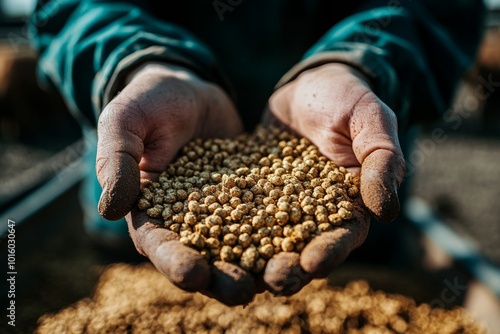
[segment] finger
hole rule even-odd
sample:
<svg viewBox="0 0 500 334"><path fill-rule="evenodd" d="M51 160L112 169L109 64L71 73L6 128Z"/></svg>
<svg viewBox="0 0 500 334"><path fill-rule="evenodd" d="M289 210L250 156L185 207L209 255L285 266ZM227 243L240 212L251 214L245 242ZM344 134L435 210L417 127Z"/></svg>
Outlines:
<svg viewBox="0 0 500 334"><path fill-rule="evenodd" d="M111 102L105 109L99 118L98 131L98 140L96 164L97 177L103 189L98 206L99 213L105 218L111 220L117 220L124 217L131 209L139 194L140 188L140 176L138 164L140 162L143 151L143 139L145 135L144 126L140 117L132 110L128 110L126 106Z"/></svg>
<svg viewBox="0 0 500 334"><path fill-rule="evenodd" d="M221 261L215 261L211 269L210 283L208 287L200 292L229 306L241 305L245 305L251 302L256 292L256 287L254 278L247 272L234 264Z"/></svg>
<svg viewBox="0 0 500 334"><path fill-rule="evenodd" d="M370 93L365 95L356 105L350 120L350 135L353 140L352 145L356 157L361 164L361 193L364 203L377 220L387 222L394 220L399 212L398 188L404 177L405 165L397 133L397 120L395 114L384 104Z"/></svg>
<svg viewBox="0 0 500 334"><path fill-rule="evenodd" d="M332 231L322 233L314 238L303 250L300 257L300 264L304 271L309 274L311 278L319 278L326 277L330 272L341 264L354 249L358 247L363 243L367 236L369 228L369 215L359 202L353 212L354 218Z"/></svg>
<svg viewBox="0 0 500 334"><path fill-rule="evenodd" d="M298 253L290 252L282 252L272 257L267 263L263 278L268 288L273 294L281 296L289 296L294 294L301 290L311 280L311 276L303 270L300 264L300 256Z"/></svg>
<svg viewBox="0 0 500 334"><path fill-rule="evenodd" d="M207 261L200 253L195 250L183 245L178 241L179 237L176 233L160 227L161 222L153 220L143 212L138 212L134 210L127 216L127 220L131 237L138 251L150 259L157 269L165 275L172 283L180 288L190 292L199 291L207 288L210 278L210 269Z"/></svg>

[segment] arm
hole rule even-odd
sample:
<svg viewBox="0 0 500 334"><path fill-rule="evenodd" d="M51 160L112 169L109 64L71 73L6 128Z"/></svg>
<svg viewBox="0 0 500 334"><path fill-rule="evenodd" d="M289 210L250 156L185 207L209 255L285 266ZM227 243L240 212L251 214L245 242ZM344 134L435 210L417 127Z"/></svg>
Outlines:
<svg viewBox="0 0 500 334"><path fill-rule="evenodd" d="M484 7L481 1L448 1L444 4L396 0L387 2L376 0L366 2L359 12L343 20L327 32L306 54L303 60L288 72L277 85L277 89L270 100L271 110L277 118L300 133L311 138L326 155L335 160L352 167L361 167L362 193L368 209L381 221L393 220L398 212L397 188L402 180L402 159L397 136L389 132L394 128L444 112L451 101L455 87L466 69L472 64L481 31ZM383 150L394 153L372 173L363 172L365 160L372 161ZM369 114L370 108L360 108L361 102L367 105L380 105L380 109L397 116L397 123L376 119L377 113ZM352 71L342 71L318 70L335 64L349 67L363 76L362 81L347 73ZM378 128L367 123L361 137L356 137L359 132L354 126L363 122L369 115L375 123L381 123ZM368 182L368 175L375 176L375 180ZM463 20L468 20L471 24L463 27ZM401 164L399 168L388 168L397 164ZM386 120L394 118L390 115L385 115ZM342 91L342 85L351 89ZM377 140L385 136L387 140L383 141Z"/></svg>
<svg viewBox="0 0 500 334"><path fill-rule="evenodd" d="M404 177L405 165L398 137L398 127L442 112L450 102L458 79L472 62L479 37L483 6L478 1L469 6L448 3L446 7L430 4L428 8L415 1L394 1L398 6L392 6L383 1L371 1L362 11L347 18L335 26L305 55L304 59L283 77L269 101L270 117L312 140L327 157L361 175L361 194L364 205L380 221L393 221L399 213L398 189ZM285 268L268 266L266 270L270 290L276 293L293 293L297 290L285 289L283 282L298 282L294 286L299 288L313 278L326 276L347 257L350 252L363 243L368 233L369 215L361 211L349 224L317 237L308 245L282 280L271 279ZM440 8L449 10L441 19L450 21L445 25L438 24ZM462 31L464 19L475 23L467 26L468 32ZM303 275L292 274L303 271Z"/></svg>
<svg viewBox="0 0 500 334"><path fill-rule="evenodd" d="M215 59L211 52L189 32L175 25L156 19L146 11L144 3L139 1L54 0L50 1L40 1L30 23L30 31L34 44L40 55L38 71L42 82L58 88L72 111L81 121L95 126L95 122L101 111L123 86L126 75L134 68L148 61L159 61L183 66L193 71L202 78L227 88L227 84L222 74L216 66Z"/></svg>
<svg viewBox="0 0 500 334"><path fill-rule="evenodd" d="M287 73L278 84L278 88L292 80L305 70L332 62L347 64L361 71L371 82L374 93L396 113L400 126L419 120L434 118L448 108L458 81L467 69L472 65L482 31L485 9L482 1L471 0L465 1L412 1L402 0L380 1L365 1L358 12L332 27L305 55L302 61Z"/></svg>
<svg viewBox="0 0 500 334"><path fill-rule="evenodd" d="M130 235L138 251L149 258L159 271L165 274L171 282L187 291L198 291L228 304L247 304L255 295L255 283L249 274L231 264L216 263L212 266L197 252L179 243L179 235L163 228L162 223L132 210L139 194L141 180L157 178L180 148L193 138L230 137L242 132L242 124L230 97L216 82L223 84L222 77L215 66L214 58L206 48L183 29L155 19L131 2L90 1L52 1L39 8L32 25L36 30L35 41L41 54L39 68L43 78L60 90L76 116L81 116L82 122L97 124L98 138L96 164L97 176L103 189L98 208L102 216L110 220L118 220L126 215ZM51 18L43 23L42 15ZM92 103L96 116L92 115Z"/></svg>

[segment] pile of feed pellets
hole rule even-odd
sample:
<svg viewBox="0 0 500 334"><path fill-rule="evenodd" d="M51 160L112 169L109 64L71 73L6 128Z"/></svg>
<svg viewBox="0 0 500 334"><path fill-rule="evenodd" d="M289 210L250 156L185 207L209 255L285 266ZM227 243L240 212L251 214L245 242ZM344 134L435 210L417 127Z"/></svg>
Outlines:
<svg viewBox="0 0 500 334"><path fill-rule="evenodd" d="M152 217L163 221L164 227L179 234L181 243L196 249L210 261L220 260L235 263L245 270L255 273L262 273L268 260L275 254L282 252L301 252L307 243L320 233L331 230L352 218L356 200L360 197L359 178L326 158L308 139L298 137L281 129L258 127L253 133L241 135L233 139L194 140L185 145L176 160L171 163L156 182L152 182L143 188L138 208Z"/></svg>
<svg viewBox="0 0 500 334"><path fill-rule="evenodd" d="M374 334L399 333L453 334L458 333L476 334L484 332L462 308L450 310L433 309L427 304L418 305L412 300L404 296L387 294L381 291L373 291L365 281L353 281L343 288L330 287L325 280L314 281L292 297L276 297L267 292L256 296L255 300L246 307L228 307L212 299L199 294L186 293L175 287L150 264L135 265L117 264L108 268L101 276L92 298L85 298L55 314L46 314L39 319L35 334L72 333L98 334L103 333L125 334L176 333L260 333L264 334L283 333L370 333Z"/></svg>
<svg viewBox="0 0 500 334"><path fill-rule="evenodd" d="M307 140L275 128L257 128L255 132L230 139L195 140L187 144L156 182L151 182L142 188L142 194L137 207L159 221L162 226L178 234L181 243L198 251L209 260L231 262L250 272L261 274L272 255L282 252L300 252L318 234L332 230L352 219L361 204L359 178L321 155L317 147ZM292 297L277 297L268 292L257 295L251 303L245 306L230 307L199 293L187 293L175 287L150 264L137 265L117 264L107 268L101 276L92 298L85 298L55 314L46 314L39 319L35 334L70 333L263 333L429 333L483 333L482 329L460 308L450 310L432 309L426 304L418 305L409 298L372 290L365 281L353 281L343 288L329 286L326 280L313 281Z"/></svg>

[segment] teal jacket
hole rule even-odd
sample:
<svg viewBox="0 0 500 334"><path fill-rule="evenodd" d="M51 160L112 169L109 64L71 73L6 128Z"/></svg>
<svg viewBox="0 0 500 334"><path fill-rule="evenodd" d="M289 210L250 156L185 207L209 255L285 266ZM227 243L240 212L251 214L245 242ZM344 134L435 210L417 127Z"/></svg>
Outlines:
<svg viewBox="0 0 500 334"><path fill-rule="evenodd" d="M205 79L219 84L233 96L245 122L250 127L259 121L261 112L273 90L294 78L304 70L329 62L339 62L352 65L371 77L375 93L396 112L401 125L436 117L448 108L458 81L473 62L483 26L484 6L480 0L372 0L368 1L286 0L205 0L159 1L41 0L30 22L30 34L40 56L38 70L41 81L59 90L71 110L82 123L93 126L100 111L118 92L127 73L140 63L150 60L159 60L189 67Z"/></svg>

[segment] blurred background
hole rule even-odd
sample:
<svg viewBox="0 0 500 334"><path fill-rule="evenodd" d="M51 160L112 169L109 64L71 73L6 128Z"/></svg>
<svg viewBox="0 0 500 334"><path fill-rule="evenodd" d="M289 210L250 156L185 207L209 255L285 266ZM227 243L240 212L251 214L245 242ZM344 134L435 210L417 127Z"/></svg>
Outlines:
<svg viewBox="0 0 500 334"><path fill-rule="evenodd" d="M485 34L475 66L466 74L459 88L454 106L446 118L413 130L416 134L415 150L407 157L410 193L402 212L405 227L402 241L407 247L403 255L409 259L404 266L380 259L369 261L356 254L329 278L332 284L343 285L354 279L366 279L373 288L405 295L435 307L451 308L455 306L465 306L477 320L489 327L491 333L498 333L500 314L500 189L500 0L489 0ZM36 55L30 47L25 26L27 16L34 7L34 0L0 0L0 224L2 259L6 259L5 235L7 219L16 221L17 294L18 310L15 333L29 333L36 327L36 321L42 314L56 311L90 294L99 274L106 265L119 261L138 262L145 259L133 254L120 254L99 248L85 234L82 224L82 211L78 198L79 183L86 172L80 160L85 148L79 127L67 111L58 94L43 91L37 84L35 73ZM0 327L2 334L7 323L2 320Z"/></svg>

